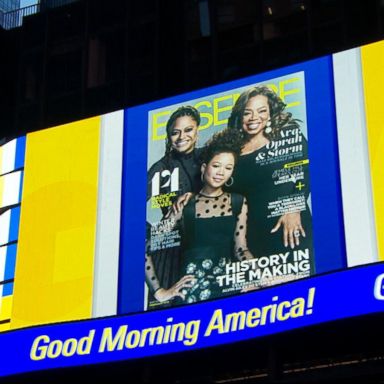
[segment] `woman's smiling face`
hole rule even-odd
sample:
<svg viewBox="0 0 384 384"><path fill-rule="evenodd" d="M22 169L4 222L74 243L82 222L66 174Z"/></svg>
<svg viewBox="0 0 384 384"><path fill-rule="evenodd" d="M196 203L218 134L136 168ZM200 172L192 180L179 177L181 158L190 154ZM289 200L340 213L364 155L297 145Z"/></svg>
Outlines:
<svg viewBox="0 0 384 384"><path fill-rule="evenodd" d="M223 186L229 179L232 175L234 169L235 163L235 159L233 153L228 152L224 152L216 155L211 159L207 165L203 163L202 170L204 177L204 183L212 188L219 188Z"/></svg>
<svg viewBox="0 0 384 384"><path fill-rule="evenodd" d="M266 127L267 123L270 118L270 110L267 96L261 95L257 95L249 99L246 105L244 110L243 115L242 127L244 132L249 135L256 135L263 131Z"/></svg>
<svg viewBox="0 0 384 384"><path fill-rule="evenodd" d="M176 119L174 127L171 129L169 134L172 148L179 153L183 153L187 154L193 151L195 147L197 141L198 131L198 126L196 121L190 116L183 116Z"/></svg>

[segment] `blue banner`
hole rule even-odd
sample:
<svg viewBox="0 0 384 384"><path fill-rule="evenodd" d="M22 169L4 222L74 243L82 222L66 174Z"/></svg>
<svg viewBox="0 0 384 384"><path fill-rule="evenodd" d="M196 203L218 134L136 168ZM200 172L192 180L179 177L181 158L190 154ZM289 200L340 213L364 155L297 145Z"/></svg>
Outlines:
<svg viewBox="0 0 384 384"><path fill-rule="evenodd" d="M124 316L49 325L11 331L0 334L0 344L5 347L0 349L0 376L38 370L139 358L206 347L260 337L297 328L339 319L384 311L384 263L371 265L302 280L258 291L190 306Z"/></svg>

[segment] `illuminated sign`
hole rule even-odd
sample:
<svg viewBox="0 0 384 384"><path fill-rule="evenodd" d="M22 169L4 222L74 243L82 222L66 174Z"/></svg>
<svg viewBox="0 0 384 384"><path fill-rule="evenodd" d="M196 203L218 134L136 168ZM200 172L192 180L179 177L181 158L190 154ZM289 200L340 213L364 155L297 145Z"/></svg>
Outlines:
<svg viewBox="0 0 384 384"><path fill-rule="evenodd" d="M161 308L222 297L343 268L347 265L344 242L342 206L341 202L337 142L332 65L332 57L326 57L216 87L126 110L126 148L122 219L122 281L120 289L120 313ZM230 167L229 171L217 174L217 181L208 178L206 170L217 160ZM196 194L177 215L172 213L172 205L187 192ZM133 147L148 147L147 157L130 156ZM233 156L238 139L243 147L237 160ZM204 160L204 151L214 153L213 157ZM130 254L145 255L145 259ZM224 146L220 141L230 142Z"/></svg>
<svg viewBox="0 0 384 384"><path fill-rule="evenodd" d="M35 370L145 357L255 338L322 322L383 311L383 207L379 200L383 187L381 135L384 79L377 68L384 59L384 42L374 44L155 102L32 133L3 145L0 149L0 340L0 376Z"/></svg>
<svg viewBox="0 0 384 384"><path fill-rule="evenodd" d="M303 280L243 295L176 308L139 314L35 327L3 333L0 340L8 347L0 349L1 362L0 375L14 374L19 372L139 358L180 351L184 351L259 337L328 321L383 311L382 293L377 297L378 285L382 291L382 279L384 267L381 263Z"/></svg>

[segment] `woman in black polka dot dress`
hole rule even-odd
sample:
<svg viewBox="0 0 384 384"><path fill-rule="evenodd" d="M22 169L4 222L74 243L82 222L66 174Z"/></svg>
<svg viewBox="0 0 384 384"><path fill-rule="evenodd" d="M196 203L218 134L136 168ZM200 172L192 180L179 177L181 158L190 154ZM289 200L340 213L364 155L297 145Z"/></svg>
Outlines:
<svg viewBox="0 0 384 384"><path fill-rule="evenodd" d="M180 280L169 289L159 287L155 292L155 297L160 301L168 300L179 297L185 302L190 303L220 297L226 294L216 278L226 274L226 265L234 261L239 261L254 258L247 248L246 239L247 205L244 197L234 193L224 192L223 187L233 182L232 175L237 158L240 152L240 143L238 135L233 135L229 130L215 135L207 144L203 150L202 157L201 175L203 186L199 193L193 196L176 218L181 223L182 253L182 266L180 272Z"/></svg>

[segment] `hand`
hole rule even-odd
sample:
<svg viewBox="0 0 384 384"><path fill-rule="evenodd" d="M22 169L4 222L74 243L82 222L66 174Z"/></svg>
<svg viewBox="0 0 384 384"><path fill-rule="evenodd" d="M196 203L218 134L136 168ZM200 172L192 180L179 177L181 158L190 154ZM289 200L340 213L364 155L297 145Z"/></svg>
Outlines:
<svg viewBox="0 0 384 384"><path fill-rule="evenodd" d="M189 201L193 195L193 193L192 192L188 192L184 194L178 197L178 198L166 215L166 218L169 218L172 214L175 215L179 214L183 209L184 207Z"/></svg>
<svg viewBox="0 0 384 384"><path fill-rule="evenodd" d="M304 237L306 236L305 232L301 224L301 217L300 212L293 212L291 213L287 213L281 216L275 226L271 231L271 233L275 233L283 225L283 238L284 246L288 248L288 243L292 249L300 244L300 234Z"/></svg>
<svg viewBox="0 0 384 384"><path fill-rule="evenodd" d="M175 297L181 297L184 301L185 297L185 294L181 293L184 288L190 288L195 284L196 280L194 276L192 275L185 275L176 283L173 286L168 289L161 288L156 291L154 295L157 301L162 302L173 299Z"/></svg>

